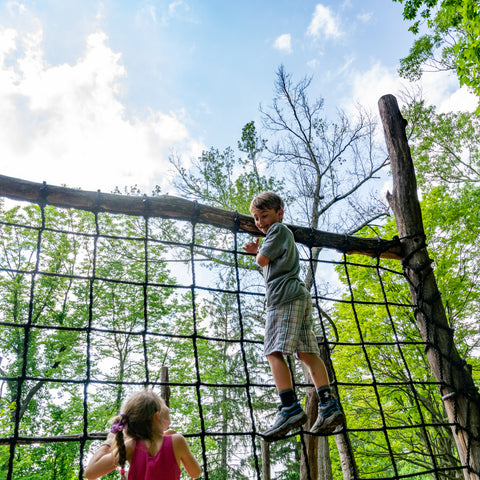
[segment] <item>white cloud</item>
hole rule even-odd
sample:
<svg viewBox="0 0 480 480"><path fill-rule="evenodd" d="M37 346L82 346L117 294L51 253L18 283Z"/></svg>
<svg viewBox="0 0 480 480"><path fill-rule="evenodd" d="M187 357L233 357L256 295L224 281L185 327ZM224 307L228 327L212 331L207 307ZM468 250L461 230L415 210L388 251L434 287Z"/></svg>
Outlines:
<svg viewBox="0 0 480 480"><path fill-rule="evenodd" d="M384 94L392 94L394 95L402 89L402 81L396 73L386 68L380 63L375 63L369 70L363 71L350 71L349 74L344 76L351 79L351 92L348 97L342 100L343 108L347 110L357 103L362 105L372 112L378 111L378 101Z"/></svg>
<svg viewBox="0 0 480 480"><path fill-rule="evenodd" d="M362 23L369 24L373 17L373 13L371 12L367 12L369 13L365 13L357 15L358 20Z"/></svg>
<svg viewBox="0 0 480 480"><path fill-rule="evenodd" d="M122 79L127 75L120 56L109 48L107 36L102 31L87 36L85 53L72 64L49 65L45 60L42 48L43 35L40 28L25 34L9 29L0 30L0 170L2 174L34 181L93 190L111 191L116 186L138 186L147 193L155 184L168 185L169 155L174 148L180 152L198 153L199 145L192 142L184 122L183 113L150 112L145 118L130 116L121 101Z"/></svg>
<svg viewBox="0 0 480 480"><path fill-rule="evenodd" d="M26 13L26 7L22 3L15 1L8 1L6 5L7 9L8 10L10 14L18 13L22 14Z"/></svg>
<svg viewBox="0 0 480 480"><path fill-rule="evenodd" d="M291 35L289 34L284 34L280 36L275 40L274 44L274 48L282 52L286 53L290 53L292 52L291 43Z"/></svg>
<svg viewBox="0 0 480 480"><path fill-rule="evenodd" d="M380 63L375 63L369 70L361 71L350 71L348 76L351 80L351 95L342 102L345 107L349 104L357 102L370 108L374 111L377 107L379 98L387 93L399 96L401 91L413 87L408 81L399 77L396 70L388 69ZM423 74L420 84L423 97L428 104L437 106L437 113L452 111L474 111L479 99L465 88L459 86L457 77L453 74L448 72L432 72Z"/></svg>
<svg viewBox="0 0 480 480"><path fill-rule="evenodd" d="M350 71L346 77L351 78L351 90L349 95L343 98L340 105L342 109L353 114L356 105L360 104L377 117L380 122L378 103L381 97L389 93L396 97L401 109L402 106L402 92L409 89L421 87L422 96L427 104L436 106L437 113L452 111L474 111L478 103L478 98L463 88L459 88L458 81L455 75L447 72L439 72L424 74L420 85L413 85L404 79L400 78L394 69L388 69L380 63L375 63L369 70L361 71ZM380 133L379 140L383 142L383 131L380 127L376 133Z"/></svg>
<svg viewBox="0 0 480 480"><path fill-rule="evenodd" d="M330 9L321 4L317 4L310 24L308 25L307 34L315 38L318 38L322 35L327 38L335 38L340 37L343 33L337 20L333 15Z"/></svg>
<svg viewBox="0 0 480 480"><path fill-rule="evenodd" d="M168 9L169 14L171 17L175 16L179 14L179 12L185 11L189 11L190 9L188 5L182 0L175 0L175 1L169 4Z"/></svg>
<svg viewBox="0 0 480 480"><path fill-rule="evenodd" d="M156 26L166 26L170 24L173 19L180 19L187 22L196 23L197 21L192 14L189 4L181 0L176 0L165 5L154 5L148 4L140 7L137 13L136 18L137 23L141 25L148 25L152 23Z"/></svg>
<svg viewBox="0 0 480 480"><path fill-rule="evenodd" d="M448 72L432 72L428 73L424 73L422 77L422 87L423 95L429 104L437 105L437 113L443 113L451 111L468 111L472 112L476 109L478 102L478 98L465 87L459 87L458 79L455 74Z"/></svg>

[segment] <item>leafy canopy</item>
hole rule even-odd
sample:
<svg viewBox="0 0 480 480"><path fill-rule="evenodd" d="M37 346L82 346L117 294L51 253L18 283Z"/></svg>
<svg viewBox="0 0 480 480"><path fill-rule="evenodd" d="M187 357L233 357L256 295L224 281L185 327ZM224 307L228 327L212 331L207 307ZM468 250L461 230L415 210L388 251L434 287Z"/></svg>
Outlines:
<svg viewBox="0 0 480 480"><path fill-rule="evenodd" d="M418 37L411 48L409 55L401 60L400 75L412 80L420 78L421 74L429 69L436 71L455 70L461 85L469 86L475 94L480 97L480 3L476 0L393 0L404 5L403 18L412 22L410 30Z"/></svg>

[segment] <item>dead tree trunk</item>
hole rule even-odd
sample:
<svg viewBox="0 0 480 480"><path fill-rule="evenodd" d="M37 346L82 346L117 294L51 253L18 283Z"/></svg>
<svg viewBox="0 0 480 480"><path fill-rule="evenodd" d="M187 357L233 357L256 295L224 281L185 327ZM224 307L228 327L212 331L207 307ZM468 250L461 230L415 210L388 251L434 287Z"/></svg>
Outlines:
<svg viewBox="0 0 480 480"><path fill-rule="evenodd" d="M379 101L379 107L392 168L393 178L393 194L388 193L387 197L395 216L403 251L403 264L406 276L409 282L412 302L416 307L415 315L423 340L426 345L426 354L433 373L439 383L445 408L447 413L466 480L480 480L480 396L472 378L469 367L460 357L454 344L453 333L448 322L426 247L422 218L417 192L415 173L405 131L406 121L402 118L395 96L385 95Z"/></svg>
<svg viewBox="0 0 480 480"><path fill-rule="evenodd" d="M341 432L334 435L336 444L339 454L342 472L342 476L343 480L352 480L358 476L358 471L349 435L344 428ZM325 437L319 437L323 439L323 444L319 442L319 480L327 480L333 478L333 475L330 461L322 463L322 458L327 458L326 449L328 450L328 439ZM320 356L324 361L330 381L334 378L334 372L330 354L327 347L321 337L317 337L320 351ZM334 385L331 387L335 397L339 398L338 388ZM327 460L330 460L329 454Z"/></svg>

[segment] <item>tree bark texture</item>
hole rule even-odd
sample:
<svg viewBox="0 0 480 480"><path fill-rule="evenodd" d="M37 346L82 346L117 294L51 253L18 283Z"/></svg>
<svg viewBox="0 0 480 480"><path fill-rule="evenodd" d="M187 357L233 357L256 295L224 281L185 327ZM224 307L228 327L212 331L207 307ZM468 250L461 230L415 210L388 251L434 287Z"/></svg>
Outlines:
<svg viewBox="0 0 480 480"><path fill-rule="evenodd" d="M379 101L379 107L392 168L393 178L393 194L388 193L387 197L395 216L404 256L403 263L406 276L409 283L412 302L416 306L415 315L423 340L426 345L426 353L432 372L439 383L444 404L452 430L464 474L465 480L480 480L480 396L472 378L469 367L460 356L454 343L453 331L448 322L426 247L425 237L413 163L405 131L406 121L402 118L395 96L385 95Z"/></svg>
<svg viewBox="0 0 480 480"><path fill-rule="evenodd" d="M339 453L343 480L352 480L358 476L358 471L349 435L343 427L342 430L334 435L335 442ZM335 379L330 353L326 345L321 337L317 337L321 357L324 361L330 381L333 394L341 402L336 384L331 381ZM321 457L319 455L319 480L328 480L333 478L331 466L331 462L321 461L321 458L326 458L325 454ZM328 450L328 439L324 437L320 437L324 443L319 442L319 454L326 449Z"/></svg>

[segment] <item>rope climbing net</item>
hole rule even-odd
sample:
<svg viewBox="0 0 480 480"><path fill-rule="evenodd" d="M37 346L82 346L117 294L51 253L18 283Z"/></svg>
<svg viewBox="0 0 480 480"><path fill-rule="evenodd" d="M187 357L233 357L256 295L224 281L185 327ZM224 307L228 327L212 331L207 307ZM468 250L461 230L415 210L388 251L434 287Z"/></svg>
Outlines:
<svg viewBox="0 0 480 480"><path fill-rule="evenodd" d="M327 234L327 244L318 241L319 232L292 227L299 243L304 271L311 271L316 337L348 422L330 438L313 437L307 429L293 432L287 439L264 445L260 432L268 426L275 411L275 388L263 355L264 289L261 274L241 247L256 229L249 217L171 198L113 196L24 183L2 188L5 196L28 202L19 204L4 200L1 213L0 294L1 361L0 366L0 479L83 478L83 465L105 437L109 422L128 395L145 387L151 387L170 402L174 427L186 436L203 469L203 478L266 478L271 471L272 478L300 478L301 464L303 478L318 478L309 445L313 443L321 464L330 466L334 478L369 479L460 479L472 466L459 460L452 431L460 425L445 414L441 397L455 392L452 385L431 375L426 352L435 348L438 331L434 327L424 336L417 325L409 284L399 261L381 257L399 257L399 241L358 240ZM313 388L294 361L290 362L298 397L305 401ZM447 329L440 332L453 340L453 332ZM349 253L363 249L367 255Z"/></svg>

